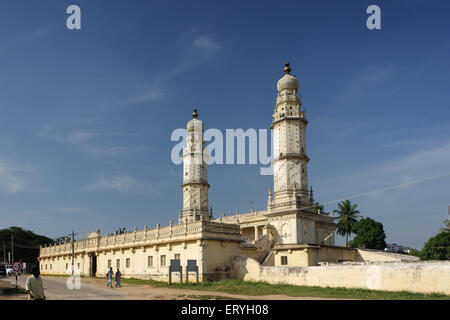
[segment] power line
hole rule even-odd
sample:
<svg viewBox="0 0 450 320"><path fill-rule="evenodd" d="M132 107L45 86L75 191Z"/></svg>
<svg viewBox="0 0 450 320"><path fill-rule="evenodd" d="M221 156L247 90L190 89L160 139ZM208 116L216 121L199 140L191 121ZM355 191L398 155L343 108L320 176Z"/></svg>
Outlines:
<svg viewBox="0 0 450 320"><path fill-rule="evenodd" d="M371 191L363 193L352 195L344 198L331 201L323 202L325 203L320 203L320 205L327 205L343 201L348 199L348 200L359 197L380 193L387 191L401 188L416 184L435 179L450 175L450 171L441 174L425 178L412 181L402 184L392 186L381 189ZM315 205L311 206L307 206L300 208L302 209L306 209L315 207Z"/></svg>

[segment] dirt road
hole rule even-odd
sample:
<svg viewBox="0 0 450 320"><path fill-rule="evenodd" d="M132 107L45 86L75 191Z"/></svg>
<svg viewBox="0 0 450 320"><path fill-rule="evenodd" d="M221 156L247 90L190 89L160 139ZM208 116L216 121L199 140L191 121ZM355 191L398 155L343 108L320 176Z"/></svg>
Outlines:
<svg viewBox="0 0 450 320"><path fill-rule="evenodd" d="M61 277L44 276L43 280L45 293L48 300L168 300L201 299L258 300L323 300L320 298L298 297L293 297L282 295L249 296L219 292L192 290L172 288L157 288L150 285L139 285L125 284L120 288L106 288L106 280L89 278L81 278L80 289L69 289L67 286L67 277ZM25 288L27 275L19 276L18 283L20 287ZM14 276L2 279L11 285L16 283ZM0 287L2 286L0 281Z"/></svg>

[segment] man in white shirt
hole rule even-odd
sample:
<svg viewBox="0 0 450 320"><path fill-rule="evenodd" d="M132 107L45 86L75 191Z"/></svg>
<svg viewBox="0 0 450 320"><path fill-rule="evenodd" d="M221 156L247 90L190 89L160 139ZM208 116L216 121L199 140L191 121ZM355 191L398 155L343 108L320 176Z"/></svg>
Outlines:
<svg viewBox="0 0 450 320"><path fill-rule="evenodd" d="M46 298L44 294L44 290L43 286L42 279L40 276L40 272L38 267L33 267L32 272L33 275L28 277L26 283L26 291L29 295L29 299L32 300L45 300Z"/></svg>

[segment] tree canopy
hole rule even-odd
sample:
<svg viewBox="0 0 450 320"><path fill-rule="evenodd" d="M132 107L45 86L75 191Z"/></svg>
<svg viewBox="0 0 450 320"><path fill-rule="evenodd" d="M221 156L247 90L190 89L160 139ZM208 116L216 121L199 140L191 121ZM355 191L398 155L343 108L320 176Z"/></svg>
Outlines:
<svg viewBox="0 0 450 320"><path fill-rule="evenodd" d="M442 232L450 232L450 219L447 219L444 221L445 227L440 229L439 231Z"/></svg>
<svg viewBox="0 0 450 320"><path fill-rule="evenodd" d="M420 251L420 258L424 260L450 260L450 232L444 231L431 238L424 244L424 248Z"/></svg>
<svg viewBox="0 0 450 320"><path fill-rule="evenodd" d="M363 219L362 219L352 225L352 232L356 234L352 242L352 247L358 247L358 245L363 244L370 249L384 250L386 247L386 243L385 241L386 235L384 231L382 223L376 221L368 217Z"/></svg>
<svg viewBox="0 0 450 320"><path fill-rule="evenodd" d="M336 229L337 234L342 236L346 235L346 245L348 248L348 237L352 232L352 227L354 223L356 223L358 218L361 218L357 209L357 204L353 204L348 199L338 203L338 209L333 211L333 213L337 213L339 216L334 219L338 219L337 226L337 231Z"/></svg>
<svg viewBox="0 0 450 320"><path fill-rule="evenodd" d="M324 208L324 206L317 202L315 202L312 208L313 208L313 209L315 213L319 213L323 215L330 215L330 212L326 212Z"/></svg>
<svg viewBox="0 0 450 320"><path fill-rule="evenodd" d="M19 227L14 226L9 228L0 230L0 251L2 251L2 255L0 256L0 260L3 260L3 248L4 250L3 241L5 242L7 252L11 252L11 234L13 234L14 250L14 260L19 261L25 262L29 264L33 264L37 263L37 259L39 255L39 251L40 245L48 244L54 242L54 240L45 236L35 234L35 233L30 230L25 230ZM8 259L7 253L5 253L6 259Z"/></svg>

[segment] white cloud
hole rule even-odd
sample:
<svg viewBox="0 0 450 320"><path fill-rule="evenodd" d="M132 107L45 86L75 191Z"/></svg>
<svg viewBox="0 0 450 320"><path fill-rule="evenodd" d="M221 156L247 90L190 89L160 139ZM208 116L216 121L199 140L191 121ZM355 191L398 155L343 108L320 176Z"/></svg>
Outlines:
<svg viewBox="0 0 450 320"><path fill-rule="evenodd" d="M450 143L432 148L425 148L390 161L379 168L378 173L383 175L392 177L392 179L401 178L402 181L406 181L430 175L435 175L441 173L450 172Z"/></svg>
<svg viewBox="0 0 450 320"><path fill-rule="evenodd" d="M218 43L214 41L210 38L206 36L202 35L204 36L196 36L198 37L194 39L193 45L204 50L206 50L210 52L210 53L214 53L220 50L222 48L221 47Z"/></svg>
<svg viewBox="0 0 450 320"><path fill-rule="evenodd" d="M38 39L48 34L49 33L49 29L46 27L41 27L37 29L36 29L31 36L33 40L34 39Z"/></svg>
<svg viewBox="0 0 450 320"><path fill-rule="evenodd" d="M109 157L122 155L131 152L143 151L151 149L150 147L142 146L129 147L127 146L106 146L94 141L104 137L117 136L126 136L126 134L119 134L107 133L86 129L80 129L75 127L86 125L88 123L63 123L59 121L46 124L38 131L37 135L43 138L63 144L72 146L81 152L94 156L103 157Z"/></svg>
<svg viewBox="0 0 450 320"><path fill-rule="evenodd" d="M384 66L367 66L361 69L359 73L355 74L352 79L350 79L344 89L335 99L337 103L343 104L347 103L353 99L357 97L363 97L370 93L378 86L382 84L389 79L395 74L395 67L391 65Z"/></svg>
<svg viewBox="0 0 450 320"><path fill-rule="evenodd" d="M93 132L89 131L81 130L80 130L69 133L67 138L68 142L75 144L80 143L82 143L91 139L96 135Z"/></svg>
<svg viewBox="0 0 450 320"><path fill-rule="evenodd" d="M156 192L151 184L147 182L139 180L128 175L118 175L113 177L105 178L103 177L98 179L92 184L85 187L85 190L91 191L94 190L113 190L117 191L121 193L135 192L140 193L154 193Z"/></svg>
<svg viewBox="0 0 450 320"><path fill-rule="evenodd" d="M18 165L12 165L7 163L3 161L0 161L0 190L8 194L14 194L25 190L28 186L29 181L25 176L26 170L17 166Z"/></svg>
<svg viewBox="0 0 450 320"><path fill-rule="evenodd" d="M175 42L172 50L173 54L169 54L167 60L162 64L165 65L164 70L160 75L157 81L157 83L171 78L179 74L193 69L212 59L222 48L219 42L204 34L201 34L196 28L183 32Z"/></svg>
<svg viewBox="0 0 450 320"><path fill-rule="evenodd" d="M450 178L450 143L449 143L431 148L423 148L417 151L403 154L404 155L370 166L364 166L356 170L349 172L333 172L325 179L320 181L322 192L322 202L326 203L332 206L343 199L366 198L371 198L375 201L385 201L387 196L390 195L399 201L404 197L408 198L412 188L417 186L422 190L424 184L428 182L428 188L422 192L425 194L440 192L441 184ZM340 186L341 191L337 192L336 186ZM438 189L433 192L433 188ZM331 200L328 195L332 195Z"/></svg>
<svg viewBox="0 0 450 320"><path fill-rule="evenodd" d="M154 87L147 90L148 91L141 92L123 100L118 103L118 104L123 105L130 104L147 102L151 102L157 100L158 100L164 96L164 92L161 88L157 87Z"/></svg>
<svg viewBox="0 0 450 320"><path fill-rule="evenodd" d="M164 89L164 82L169 80L182 73L193 69L212 59L216 53L220 51L222 47L217 41L206 35L200 33L195 28L183 32L174 43L162 64L162 69L156 77L155 84L146 90L132 95L119 101L113 105L119 106L140 103L151 102L159 100L165 96L166 92Z"/></svg>

